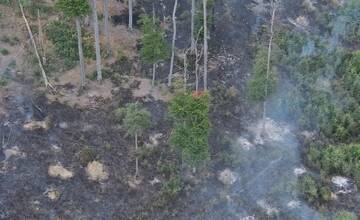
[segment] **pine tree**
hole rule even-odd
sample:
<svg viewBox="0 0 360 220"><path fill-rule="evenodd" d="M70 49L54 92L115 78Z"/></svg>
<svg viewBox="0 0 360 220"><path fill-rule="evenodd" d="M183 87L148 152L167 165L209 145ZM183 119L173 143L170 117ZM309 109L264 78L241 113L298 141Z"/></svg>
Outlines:
<svg viewBox="0 0 360 220"><path fill-rule="evenodd" d="M143 61L148 64L152 64L153 66L152 86L154 86L156 70L156 66L158 62L165 59L169 57L169 47L165 40L165 32L163 28L159 27L156 22L153 22L153 19L149 16L146 15L141 17L142 29L143 35L141 41L141 47L140 54Z"/></svg>
<svg viewBox="0 0 360 220"><path fill-rule="evenodd" d="M84 87L85 83L85 68L83 50L82 44L81 23L81 18L86 15L89 14L90 10L90 6L88 2L89 1L79 0L59 0L57 3L57 7L63 12L65 16L75 19L78 41L78 47L80 66L81 81L80 84L81 89Z"/></svg>

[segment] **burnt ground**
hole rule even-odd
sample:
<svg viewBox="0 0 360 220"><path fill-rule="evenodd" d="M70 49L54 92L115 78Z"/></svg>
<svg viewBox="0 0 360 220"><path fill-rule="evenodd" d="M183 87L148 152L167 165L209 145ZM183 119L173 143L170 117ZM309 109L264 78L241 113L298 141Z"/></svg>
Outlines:
<svg viewBox="0 0 360 220"><path fill-rule="evenodd" d="M163 198L161 185L169 179L172 167L179 167L179 155L166 144L171 128L171 122L167 116L166 103L152 99L136 99L131 96L131 88L127 89L113 90L113 98L109 100L94 100L95 104L91 109L78 108L57 102L50 102L43 93L23 79L14 75L15 83L0 89L3 106L8 114L1 118L0 138L3 142L3 149L0 153L0 219L180 219L236 219L240 218L226 204L226 187L216 179L216 174L227 165L221 154L227 151L230 144L228 140L242 133L247 124L259 113L255 110L249 111L251 106L246 102L246 84L251 72L251 65L258 32L266 19L266 15L256 15L250 9L255 2L249 0L216 0L213 13L215 19L211 29L210 50L210 62L213 67L210 72L210 85L215 98L211 114L213 129L210 141L212 159L207 168L200 169L195 177L192 173L183 172L184 186L182 191L177 197ZM153 148L145 148L140 161L141 184L132 188L129 183L135 171L133 141L131 137L127 137L113 116L113 109L136 100L142 102L152 114L152 126L140 141L142 146L149 142L149 136L158 133L164 134L159 144ZM180 1L177 48L183 49L188 46L189 26L189 17L185 13L189 6L188 1ZM99 161L104 164L109 175L109 179L99 183L89 180L85 170L86 164L92 160ZM65 180L48 176L48 166L60 164L75 174L72 178ZM47 130L24 131L23 124L30 120L40 121L50 118L51 127ZM289 0L285 6L284 22L287 17L294 18L304 12L297 0ZM269 219L265 213L239 196L234 200L244 208L256 214L259 219ZM165 10L162 4L155 5L158 17L170 15L172 10L170 1L160 1L166 5ZM4 150L17 146L19 153L5 160ZM166 79L168 69L166 64L159 68L159 79ZM113 16L114 22L121 24L126 22L127 16L123 14ZM54 188L59 194L59 198L55 200L49 199L47 192ZM234 87L237 96L228 99L226 88ZM151 11L152 5L145 5L145 11ZM156 178L162 183L154 184L149 183Z"/></svg>

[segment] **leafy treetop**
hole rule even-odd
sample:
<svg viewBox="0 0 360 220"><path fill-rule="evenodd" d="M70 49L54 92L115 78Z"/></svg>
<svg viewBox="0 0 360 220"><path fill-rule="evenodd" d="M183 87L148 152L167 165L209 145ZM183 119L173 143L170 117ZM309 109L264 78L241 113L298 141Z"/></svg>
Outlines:
<svg viewBox="0 0 360 220"><path fill-rule="evenodd" d="M128 134L133 136L136 135L140 135L149 127L150 123L150 112L143 108L140 104L136 102L137 103L130 103L125 106L127 107L116 109L115 114L119 120L123 122L123 125L125 129L126 129Z"/></svg>
<svg viewBox="0 0 360 220"><path fill-rule="evenodd" d="M172 132L170 140L172 145L181 148L184 159L191 165L197 165L209 158L208 138L210 133L210 124L208 115L209 109L210 97L208 93L184 93L176 96L170 103L169 110L175 121L175 127Z"/></svg>
<svg viewBox="0 0 360 220"><path fill-rule="evenodd" d="M59 0L56 5L66 16L71 17L77 17L85 15L89 13L91 8L87 0Z"/></svg>
<svg viewBox="0 0 360 220"><path fill-rule="evenodd" d="M143 61L149 64L153 64L159 62L157 61L163 60L169 57L169 47L165 40L165 32L163 28L162 28L154 22L151 17L146 15L141 15L141 22L142 26L141 27L143 34L141 41L141 47L140 54Z"/></svg>

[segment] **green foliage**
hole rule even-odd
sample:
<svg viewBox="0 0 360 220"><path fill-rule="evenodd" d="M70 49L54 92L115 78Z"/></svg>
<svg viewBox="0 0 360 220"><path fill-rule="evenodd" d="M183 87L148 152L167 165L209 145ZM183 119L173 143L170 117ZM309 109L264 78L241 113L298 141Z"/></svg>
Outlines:
<svg viewBox="0 0 360 220"><path fill-rule="evenodd" d="M345 25L344 30L340 30L342 31L341 33L345 41L349 43L354 43L356 44L360 42L360 2L357 0L350 0L346 2L344 7L342 11L342 19L344 20L340 21L345 23Z"/></svg>
<svg viewBox="0 0 360 220"><path fill-rule="evenodd" d="M274 74L272 70L270 70L269 77L267 80L267 50L264 48L260 48L257 52L255 59L255 63L253 69L254 69L254 73L253 77L250 81L248 86L249 98L253 101L265 101L267 97L271 95L271 93L275 90L276 84L276 79Z"/></svg>
<svg viewBox="0 0 360 220"><path fill-rule="evenodd" d="M8 81L6 80L7 79L1 76L0 77L0 88L3 87L5 87L8 83Z"/></svg>
<svg viewBox="0 0 360 220"><path fill-rule="evenodd" d="M146 15L142 15L140 21L142 25L141 27L143 34L141 41L141 47L140 54L143 61L148 64L153 64L165 59L169 57L170 51L169 47L165 40L165 33L164 29L159 26L158 24L154 24L151 17Z"/></svg>
<svg viewBox="0 0 360 220"><path fill-rule="evenodd" d="M338 174L353 177L360 184L360 144L348 144L350 145L331 146L333 145L323 148L317 148L313 146L309 149L308 158L312 165L320 169L327 174Z"/></svg>
<svg viewBox="0 0 360 220"><path fill-rule="evenodd" d="M9 54L9 51L5 48L0 48L0 54L4 55L4 56Z"/></svg>
<svg viewBox="0 0 360 220"><path fill-rule="evenodd" d="M356 100L360 103L360 50L359 50L348 56L344 61L344 65L343 82L346 88Z"/></svg>
<svg viewBox="0 0 360 220"><path fill-rule="evenodd" d="M346 211L340 211L336 213L334 220L357 220L357 216L354 213Z"/></svg>
<svg viewBox="0 0 360 220"><path fill-rule="evenodd" d="M140 135L150 126L150 112L143 108L140 104L136 102L137 103L131 103L127 104L125 108L120 108L114 111L117 118L121 121L123 126L127 131L128 134L134 136L135 134Z"/></svg>
<svg viewBox="0 0 360 220"><path fill-rule="evenodd" d="M90 162L91 162L96 159L96 152L92 149L88 147L86 147L82 149L81 150L78 155L78 159L81 165L85 167Z"/></svg>
<svg viewBox="0 0 360 220"><path fill-rule="evenodd" d="M49 23L45 30L47 36L52 43L55 47L56 52L58 56L64 59L65 65L69 67L73 67L78 60L79 59L78 55L77 34L75 28L66 21L54 21ZM83 40L84 56L87 58L94 58L95 56L94 48L92 39L89 34L85 33L83 36Z"/></svg>
<svg viewBox="0 0 360 220"><path fill-rule="evenodd" d="M300 177L297 187L299 192L307 201L316 205L320 205L321 203L325 203L330 201L331 199L331 191L329 188L318 183L317 182L312 176L308 175L304 175Z"/></svg>
<svg viewBox="0 0 360 220"><path fill-rule="evenodd" d="M204 33L203 28L204 19L203 12L203 3L201 0L200 3L197 7L199 9L196 11L195 18L195 39L198 35L199 37L199 42L197 43L201 43L203 40ZM215 0L207 0L207 26L210 27L214 24L215 19L213 13L212 13L215 2Z"/></svg>
<svg viewBox="0 0 360 220"><path fill-rule="evenodd" d="M57 4L56 5L66 16L71 17L80 17L90 13L90 9L91 9L89 4L88 1L80 0L58 0Z"/></svg>
<svg viewBox="0 0 360 220"><path fill-rule="evenodd" d="M208 115L209 111L210 95L207 93L196 93L192 94L188 93L184 93L176 96L170 103L169 110L175 121L175 126L171 134L170 141L172 145L181 149L184 160L192 165L198 165L209 158L209 152L208 139L210 131L210 124Z"/></svg>
<svg viewBox="0 0 360 220"><path fill-rule="evenodd" d="M5 5L10 5L11 4L11 0L0 0L0 4Z"/></svg>
<svg viewBox="0 0 360 220"><path fill-rule="evenodd" d="M169 199L176 197L176 194L177 196L179 192L180 193L183 187L183 184L181 178L178 176L171 176L169 180L163 184L161 191L162 195L167 197Z"/></svg>

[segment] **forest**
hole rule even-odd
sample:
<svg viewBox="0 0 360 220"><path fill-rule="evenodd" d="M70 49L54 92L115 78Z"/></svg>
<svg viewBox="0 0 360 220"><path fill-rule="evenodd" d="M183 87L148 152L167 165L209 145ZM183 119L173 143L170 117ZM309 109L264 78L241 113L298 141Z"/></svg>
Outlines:
<svg viewBox="0 0 360 220"><path fill-rule="evenodd" d="M360 220L360 96L360 0L0 0L0 219L29 220L36 219L197 220L265 220L270 219L291 220Z"/></svg>

